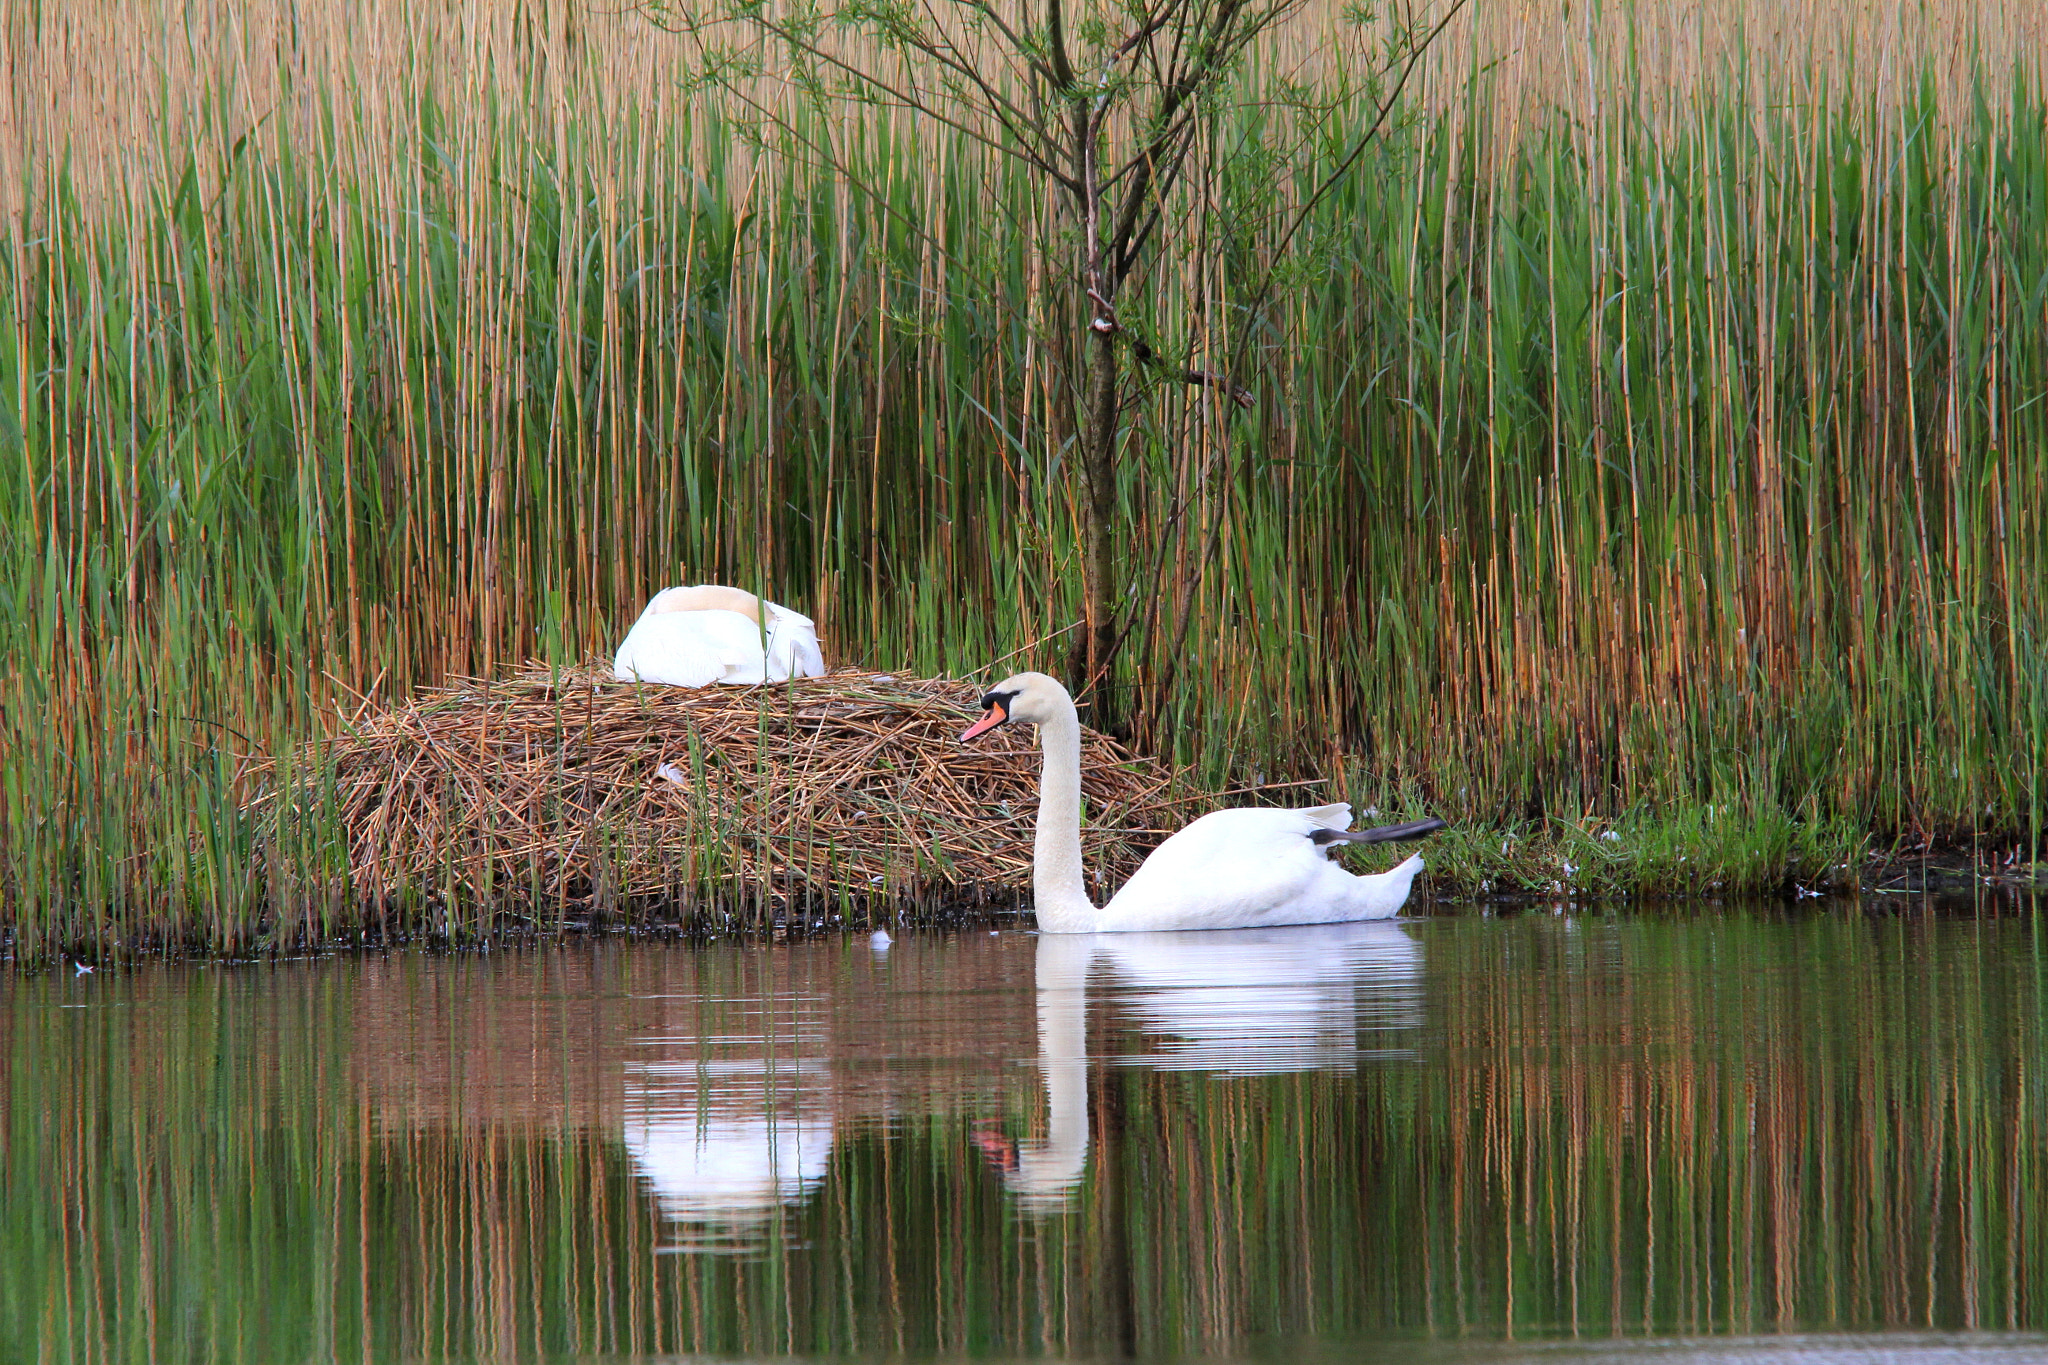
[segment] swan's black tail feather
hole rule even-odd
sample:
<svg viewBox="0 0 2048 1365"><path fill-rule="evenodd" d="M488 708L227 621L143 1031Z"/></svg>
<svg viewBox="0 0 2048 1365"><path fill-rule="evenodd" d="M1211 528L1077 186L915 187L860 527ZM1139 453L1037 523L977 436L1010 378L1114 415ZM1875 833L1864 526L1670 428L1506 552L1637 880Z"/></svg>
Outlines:
<svg viewBox="0 0 2048 1365"><path fill-rule="evenodd" d="M1422 837L1446 827L1448 822L1438 817L1406 823L1381 826L1352 831L1329 829L1318 829L1311 834L1312 842L1319 846L1341 843L1369 844L1410 840Z"/></svg>

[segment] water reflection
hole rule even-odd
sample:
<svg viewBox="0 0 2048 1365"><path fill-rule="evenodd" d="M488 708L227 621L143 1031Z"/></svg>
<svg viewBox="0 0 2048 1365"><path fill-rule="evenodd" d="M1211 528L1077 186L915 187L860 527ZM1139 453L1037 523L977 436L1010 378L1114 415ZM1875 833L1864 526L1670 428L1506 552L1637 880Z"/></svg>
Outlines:
<svg viewBox="0 0 2048 1365"><path fill-rule="evenodd" d="M827 1177L841 1128L857 1131L919 1108L919 1080L941 1104L963 1077L951 1050L961 1032L927 1027L913 1015L893 1012L855 1022L852 1016L897 978L886 943L869 940L863 962L858 942L674 955L657 989L636 993L633 1003L654 1023L631 1034L619 1073L621 1145L665 1224L664 1252L764 1254L793 1246L791 1221ZM900 975L917 981L939 974L1017 995L1022 990L1007 967L1025 941L1014 935L1007 946L965 938L947 947L943 965L913 950ZM1002 1038L983 1028L980 1042L1005 1056L1027 1045L1018 1032ZM751 957L756 971L727 976L720 968Z"/></svg>
<svg viewBox="0 0 2048 1365"><path fill-rule="evenodd" d="M1117 1010L1130 1016L1157 1045L1140 1054L1121 1058L1123 1064L1163 1070L1195 1070L1227 1075L1253 1075L1354 1067L1367 1050L1387 1051L1364 1041L1363 1034L1383 1039L1389 1031L1419 1027L1423 1020L1421 945L1407 929L1397 924L1366 922L1198 933L1111 934L1086 937L1090 959L1103 965L1115 984ZM1064 940L1048 938L1040 944L1041 987L1046 950L1065 953Z"/></svg>
<svg viewBox="0 0 2048 1365"><path fill-rule="evenodd" d="M717 1056L729 1040L704 1040L713 1056L629 1062L624 1073L623 1147L678 1237L665 1249L683 1251L750 1251L760 1249L760 1226L776 1218L785 1205L798 1203L824 1180L833 1143L835 1114L829 1068L819 1062L798 1058ZM643 1040L688 1047L695 1039Z"/></svg>
<svg viewBox="0 0 2048 1365"><path fill-rule="evenodd" d="M1421 948L1407 930L1384 922L1229 931L1039 936L1035 957L1039 1059L1046 1101L1046 1137L1038 1141L1014 1142L984 1127L976 1141L1026 1208L1040 1213L1061 1210L1085 1173L1089 1143L1088 1106L1087 989L1092 968L1103 969L1116 1010L1135 1023L1149 1049L1117 1058L1121 1065L1242 1076L1354 1067L1360 1061L1360 1031L1419 1025Z"/></svg>
<svg viewBox="0 0 2048 1365"><path fill-rule="evenodd" d="M2037 922L1836 915L1669 921L1466 920L1232 934L1046 939L1019 933L904 934L883 954L864 939L770 946L596 945L474 958L402 954L256 968L179 968L0 980L0 1341L36 1343L47 1360L501 1359L807 1353L839 1357L1301 1355L1399 1351L1435 1360L1503 1359L1502 1341L1654 1340L1660 1358L1725 1358L1738 1341L1867 1345L1893 1330L1967 1342L2048 1323L2048 1086L2048 933Z"/></svg>

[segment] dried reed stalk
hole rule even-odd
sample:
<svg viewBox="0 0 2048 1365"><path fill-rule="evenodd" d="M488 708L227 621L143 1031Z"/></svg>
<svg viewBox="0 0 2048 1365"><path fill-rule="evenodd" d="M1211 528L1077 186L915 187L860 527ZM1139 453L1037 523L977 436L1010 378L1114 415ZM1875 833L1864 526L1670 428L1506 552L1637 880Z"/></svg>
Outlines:
<svg viewBox="0 0 2048 1365"><path fill-rule="evenodd" d="M1030 731L1002 730L971 747L959 743L978 691L971 684L856 671L768 687L685 689L620 683L594 667L556 674L532 667L504 681L471 679L420 694L296 755L287 780L267 782L256 811L267 827L335 814L346 843L346 894L371 912L421 899L487 915L514 914L767 910L774 919L800 909L901 906L905 901L1006 900L1029 885L1039 757ZM1095 875L1125 876L1158 838L1176 786L1174 773L1094 732L1083 732L1084 850Z"/></svg>
<svg viewBox="0 0 2048 1365"><path fill-rule="evenodd" d="M655 130L687 125L701 53L651 25L636 4L535 6L514 0L455 7L407 0L346 0L310 7L281 0L162 0L136 5L77 0L62 6L10 6L0 19L0 164L0 217L22 214L37 191L24 172L59 160L68 166L68 192L110 209L136 188L154 192L168 156L208 138L302 147L331 142L354 176L372 181L428 138L467 147L475 128L421 125L430 102L454 111L458 124L508 117L525 121L534 144L546 146L633 109ZM1679 124L1700 99L1742 73L1740 98L1756 105L1847 100L1891 112L1920 95L1922 78L1932 78L1939 108L1968 112L1981 71L2038 70L2048 8L2022 0L1646 0L1602 8L1516 1L1465 7L1434 50L1415 88L1428 111L1458 112L1478 71L1495 92L1493 138L1505 151L1560 110L1587 127L1625 107L1635 118ZM1348 78L1359 52L1375 50L1402 23L1432 24L1445 4L1380 7L1360 26L1343 0L1305 0L1298 17L1259 46L1256 70L1275 79ZM788 101L787 75L768 52L755 96L772 105ZM333 97L344 96L349 117L335 120ZM616 166L621 185L646 168Z"/></svg>

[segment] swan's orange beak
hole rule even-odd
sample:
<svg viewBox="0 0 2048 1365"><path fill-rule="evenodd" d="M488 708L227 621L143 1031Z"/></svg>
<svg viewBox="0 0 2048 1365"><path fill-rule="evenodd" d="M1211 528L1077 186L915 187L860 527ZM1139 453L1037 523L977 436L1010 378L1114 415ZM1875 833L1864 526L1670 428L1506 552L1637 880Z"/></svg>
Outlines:
<svg viewBox="0 0 2048 1365"><path fill-rule="evenodd" d="M1000 698L989 699L987 713L960 736L963 742L971 740L1005 723L1009 719L1004 703Z"/></svg>

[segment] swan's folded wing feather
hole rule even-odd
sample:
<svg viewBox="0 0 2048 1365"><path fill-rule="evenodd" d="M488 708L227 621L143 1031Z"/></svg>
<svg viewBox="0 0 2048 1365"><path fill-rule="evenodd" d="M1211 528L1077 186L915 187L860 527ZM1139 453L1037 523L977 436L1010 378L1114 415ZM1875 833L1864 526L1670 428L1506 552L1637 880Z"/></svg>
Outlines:
<svg viewBox="0 0 2048 1365"><path fill-rule="evenodd" d="M1214 924L1184 923L1179 927L1200 928L1266 922L1265 915L1325 887L1324 870L1329 866L1308 836L1314 828L1304 810L1280 808L1233 808L1204 815L1163 842L1120 889L1104 912L1105 920L1141 920L1154 916L1184 916L1191 905L1202 906L1197 919L1213 919ZM1319 808L1323 812L1348 810L1340 806ZM1283 917L1270 922L1292 922Z"/></svg>
<svg viewBox="0 0 2048 1365"><path fill-rule="evenodd" d="M769 681L822 676L825 670L814 629L805 617L785 612L776 617L769 643L767 661L767 676Z"/></svg>
<svg viewBox="0 0 2048 1365"><path fill-rule="evenodd" d="M737 685L758 684L768 679L762 627L750 618L737 612L719 610L694 612L676 619L689 622L697 628L707 648L713 652L724 668L718 682Z"/></svg>
<svg viewBox="0 0 2048 1365"><path fill-rule="evenodd" d="M826 670L820 647L814 636L807 635L798 640L797 644L795 665L792 676L805 677L824 677Z"/></svg>
<svg viewBox="0 0 2048 1365"><path fill-rule="evenodd" d="M718 682L760 682L762 654L758 627L746 616L730 611L689 611L642 615L615 655L614 674L620 679L698 688Z"/></svg>
<svg viewBox="0 0 2048 1365"><path fill-rule="evenodd" d="M718 680L724 671L723 663L707 651L643 648L648 642L635 640L630 636L615 656L614 675L617 680L694 688L708 685Z"/></svg>
<svg viewBox="0 0 2048 1365"><path fill-rule="evenodd" d="M1310 835L1329 823L1312 823L1310 816L1326 821L1347 808L1338 806L1307 809L1238 808L1205 815L1165 841L1115 896L1101 916L1104 930L1151 928L1193 929L1250 927L1388 917L1397 914L1422 860L1414 857L1385 873L1359 877L1327 859Z"/></svg>
<svg viewBox="0 0 2048 1365"><path fill-rule="evenodd" d="M802 627L807 630L815 632L815 620L779 603L768 602L764 605L771 623L786 621Z"/></svg>
<svg viewBox="0 0 2048 1365"><path fill-rule="evenodd" d="M1320 828L1346 830L1350 825L1352 811L1349 802L1338 802L1315 807L1295 808L1291 813L1302 817L1307 823L1309 830Z"/></svg>

